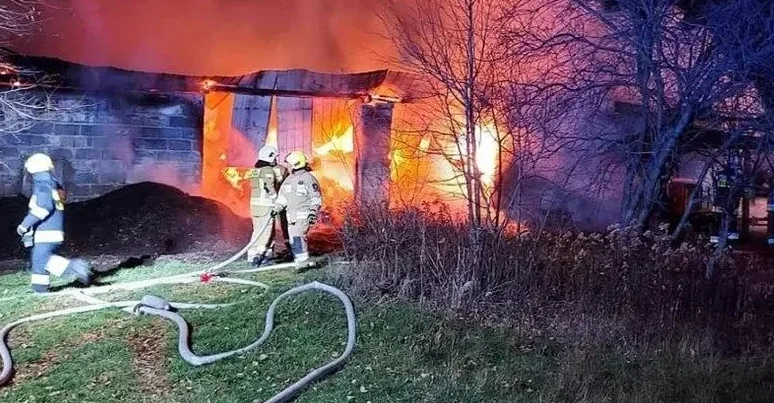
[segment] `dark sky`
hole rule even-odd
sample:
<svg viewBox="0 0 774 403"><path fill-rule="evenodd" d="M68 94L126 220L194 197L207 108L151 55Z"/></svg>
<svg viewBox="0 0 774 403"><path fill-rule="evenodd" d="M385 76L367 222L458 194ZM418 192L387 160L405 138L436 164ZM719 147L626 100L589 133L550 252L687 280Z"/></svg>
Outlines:
<svg viewBox="0 0 774 403"><path fill-rule="evenodd" d="M383 67L381 60L392 52L389 41L380 36L381 24L377 15L380 0L47 0L58 7L45 12L48 17L42 32L14 45L17 50L27 53L59 57L87 64L110 65L131 69L199 74L236 74L262 69L305 68L331 72L364 70Z"/></svg>

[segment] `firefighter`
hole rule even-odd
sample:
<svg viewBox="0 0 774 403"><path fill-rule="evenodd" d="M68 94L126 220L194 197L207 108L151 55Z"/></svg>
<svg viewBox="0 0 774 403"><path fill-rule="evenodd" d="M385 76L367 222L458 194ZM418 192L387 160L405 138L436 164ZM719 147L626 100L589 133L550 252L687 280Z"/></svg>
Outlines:
<svg viewBox="0 0 774 403"><path fill-rule="evenodd" d="M29 210L22 222L17 228L17 233L21 236L27 246L32 248L31 257L32 264L31 287L34 293L45 293L49 291L50 275L60 276L73 276L80 282L86 285L90 284L92 275L89 265L82 259L68 259L56 254L64 240L64 191L60 183L53 175L53 161L45 154L40 153L29 156L24 165L26 172L32 176L32 194L28 203Z"/></svg>
<svg viewBox="0 0 774 403"><path fill-rule="evenodd" d="M258 241L247 251L247 260L256 266L266 265L274 257L273 244L274 226L275 222L273 211L274 203L282 180L281 173L277 168L277 148L270 146L263 146L259 151L255 168L251 173L250 178L251 184L250 209L253 226L252 240L257 237Z"/></svg>
<svg viewBox="0 0 774 403"><path fill-rule="evenodd" d="M306 155L298 150L288 154L285 160L292 170L291 174L283 181L280 191L275 203L274 211L275 215L286 210L288 221L288 230L293 258L298 267L308 267L310 259L307 242L307 234L310 226L315 224L322 204L322 198L318 182L311 172Z"/></svg>
<svg viewBox="0 0 774 403"><path fill-rule="evenodd" d="M281 231L285 248L286 257L292 260L290 238L288 231L288 224L287 215L285 210L279 213L279 219ZM283 164L278 164L274 167L276 175L280 178L280 183L284 182L284 181L289 175L289 171ZM285 261L284 257L283 259L276 262Z"/></svg>

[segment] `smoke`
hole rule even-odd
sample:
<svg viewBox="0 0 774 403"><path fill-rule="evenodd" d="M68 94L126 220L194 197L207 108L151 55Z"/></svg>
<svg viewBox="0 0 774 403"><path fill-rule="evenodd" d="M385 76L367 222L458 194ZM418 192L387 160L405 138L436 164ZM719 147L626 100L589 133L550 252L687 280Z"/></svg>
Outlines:
<svg viewBox="0 0 774 403"><path fill-rule="evenodd" d="M129 69L201 75L235 75L262 69L286 69L303 68L328 72L359 71L386 67L380 60L395 53L388 39L381 35L381 24L376 12L380 2L356 0L138 0L126 1L80 0L62 0L56 9L46 9L47 20L42 32L13 45L20 52L57 57L86 64L115 66Z"/></svg>
<svg viewBox="0 0 774 403"><path fill-rule="evenodd" d="M162 162L155 159L141 159L132 165L127 173L126 183L131 184L143 182L152 182L169 185L191 195L200 196L200 185L191 182L189 178L181 175L179 166L175 164Z"/></svg>

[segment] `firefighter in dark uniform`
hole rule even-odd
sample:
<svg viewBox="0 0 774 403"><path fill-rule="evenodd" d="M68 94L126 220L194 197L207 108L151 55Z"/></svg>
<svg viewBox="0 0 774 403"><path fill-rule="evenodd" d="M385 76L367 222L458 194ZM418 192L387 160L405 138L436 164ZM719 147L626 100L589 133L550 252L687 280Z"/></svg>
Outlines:
<svg viewBox="0 0 774 403"><path fill-rule="evenodd" d="M36 293L45 293L49 291L50 275L60 276L73 276L80 282L87 285L90 283L92 274L87 263L80 259L68 259L56 254L64 240L64 192L62 186L52 173L54 167L51 159L47 155L38 153L33 155L27 159L24 166L26 171L32 176L32 194L28 203L29 210L22 222L17 228L17 232L23 239L26 246L31 246L32 273L31 280L32 291Z"/></svg>

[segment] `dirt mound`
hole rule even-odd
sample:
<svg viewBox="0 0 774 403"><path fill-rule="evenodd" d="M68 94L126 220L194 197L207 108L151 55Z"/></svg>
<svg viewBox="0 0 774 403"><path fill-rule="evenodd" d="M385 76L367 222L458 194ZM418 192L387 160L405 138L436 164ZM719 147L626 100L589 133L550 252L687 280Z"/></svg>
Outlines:
<svg viewBox="0 0 774 403"><path fill-rule="evenodd" d="M27 211L27 199L19 195L14 197L0 198L0 258L5 258L26 256L19 237L16 233L16 228L20 223Z"/></svg>
<svg viewBox="0 0 774 403"><path fill-rule="evenodd" d="M222 242L234 245L247 242L252 227L249 220L236 216L225 206L207 199L190 196L173 187L149 182L145 182L124 187L98 198L68 205L66 225L68 244L72 251L79 254L126 253L143 254L176 253L200 250Z"/></svg>
<svg viewBox="0 0 774 403"><path fill-rule="evenodd" d="M68 204L65 219L66 240L64 253L91 256L106 254L115 255L149 255L153 256L203 251L216 251L233 250L242 246L248 241L252 230L251 220L233 214L226 206L208 199L189 195L173 187L149 182L144 182L127 186L91 200ZM28 256L14 230L26 212L27 200L22 197L0 198L0 259L19 258ZM335 234L327 230L317 231L309 238L312 252L327 252L335 248L338 243L331 239Z"/></svg>

